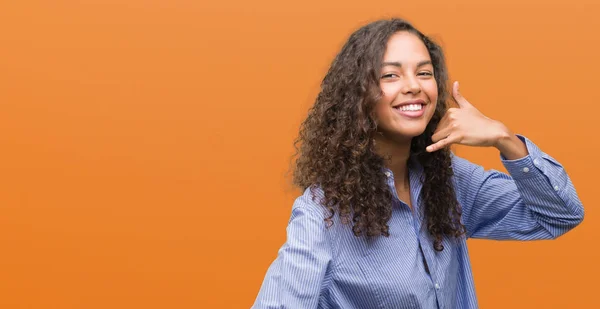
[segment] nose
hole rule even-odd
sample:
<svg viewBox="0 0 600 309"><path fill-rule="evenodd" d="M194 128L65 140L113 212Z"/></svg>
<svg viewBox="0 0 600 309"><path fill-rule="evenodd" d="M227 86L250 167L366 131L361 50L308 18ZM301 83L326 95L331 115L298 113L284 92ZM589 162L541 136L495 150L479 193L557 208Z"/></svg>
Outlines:
<svg viewBox="0 0 600 309"><path fill-rule="evenodd" d="M403 84L402 89L402 93L405 94L411 93L412 94L416 94L420 93L421 89L419 82L413 77L406 77Z"/></svg>

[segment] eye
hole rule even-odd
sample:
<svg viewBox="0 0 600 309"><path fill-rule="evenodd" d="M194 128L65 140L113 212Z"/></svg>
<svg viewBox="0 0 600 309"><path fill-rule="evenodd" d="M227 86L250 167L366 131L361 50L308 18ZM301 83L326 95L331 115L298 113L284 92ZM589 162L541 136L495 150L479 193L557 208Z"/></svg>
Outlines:
<svg viewBox="0 0 600 309"><path fill-rule="evenodd" d="M430 72L426 71L424 72L420 72L416 75L421 76L432 76L434 75Z"/></svg>
<svg viewBox="0 0 600 309"><path fill-rule="evenodd" d="M382 77L383 79L390 78L398 77L398 75L394 73L387 73L389 74L384 74Z"/></svg>

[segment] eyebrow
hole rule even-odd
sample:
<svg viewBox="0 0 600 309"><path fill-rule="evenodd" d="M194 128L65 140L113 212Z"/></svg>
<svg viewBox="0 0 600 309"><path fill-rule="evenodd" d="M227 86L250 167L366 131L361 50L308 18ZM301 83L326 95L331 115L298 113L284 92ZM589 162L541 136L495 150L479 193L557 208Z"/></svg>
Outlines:
<svg viewBox="0 0 600 309"><path fill-rule="evenodd" d="M383 62L383 64L381 65L386 66L390 65L393 66L400 67L403 65L399 62ZM430 60L423 60L425 61L421 61L417 64L417 68L425 65L432 64L432 61Z"/></svg>

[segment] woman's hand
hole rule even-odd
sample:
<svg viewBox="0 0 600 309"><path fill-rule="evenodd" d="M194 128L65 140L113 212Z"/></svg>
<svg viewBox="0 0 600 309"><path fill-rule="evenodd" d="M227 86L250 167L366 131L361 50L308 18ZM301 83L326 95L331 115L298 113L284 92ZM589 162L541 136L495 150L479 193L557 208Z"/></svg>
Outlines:
<svg viewBox="0 0 600 309"><path fill-rule="evenodd" d="M456 81L453 86L453 96L458 104L459 108L449 108L445 115L440 121L437 128L432 137L433 144L426 148L427 152L432 152L454 144L458 144L472 146L492 146L497 148L509 159L515 159L523 157L528 154L524 143L509 130L505 125L498 121L488 118L479 111L464 98L459 92L459 85Z"/></svg>

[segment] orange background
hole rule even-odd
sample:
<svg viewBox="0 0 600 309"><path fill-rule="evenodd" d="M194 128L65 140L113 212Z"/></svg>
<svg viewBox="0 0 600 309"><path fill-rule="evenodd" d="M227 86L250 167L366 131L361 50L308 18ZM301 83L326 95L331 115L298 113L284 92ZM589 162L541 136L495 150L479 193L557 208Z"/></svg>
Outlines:
<svg viewBox="0 0 600 309"><path fill-rule="evenodd" d="M525 134L566 167L587 210L581 226L555 241L523 242L468 241L481 308L598 308L598 191L597 187L599 141L597 137L600 3L594 0L550 1L504 1L493 4L482 1L316 1L288 4L277 1L123 1L119 0L2 1L0 16L0 308L248 308L253 303L265 273L284 240L292 202L300 192L291 188L285 175L298 127L316 96L321 78L348 35L363 23L382 17L402 16L439 41L445 49L452 80L460 80L463 95L489 117L499 119L516 132ZM484 166L504 170L494 149L458 148L458 154Z"/></svg>

